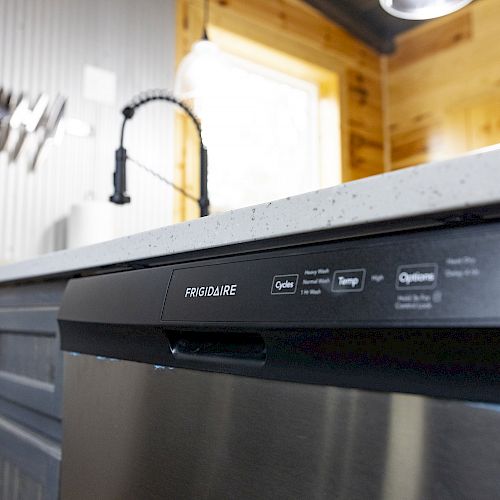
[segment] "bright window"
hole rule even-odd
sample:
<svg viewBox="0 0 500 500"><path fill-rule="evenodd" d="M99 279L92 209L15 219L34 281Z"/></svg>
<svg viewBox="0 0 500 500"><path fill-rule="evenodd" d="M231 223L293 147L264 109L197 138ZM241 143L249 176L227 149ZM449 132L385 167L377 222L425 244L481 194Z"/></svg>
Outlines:
<svg viewBox="0 0 500 500"><path fill-rule="evenodd" d="M317 189L321 186L320 120L320 90L318 84L233 56L226 55L230 64L222 80L216 96L198 97L194 103L195 110L202 120L209 157L209 190L212 213L265 202Z"/></svg>

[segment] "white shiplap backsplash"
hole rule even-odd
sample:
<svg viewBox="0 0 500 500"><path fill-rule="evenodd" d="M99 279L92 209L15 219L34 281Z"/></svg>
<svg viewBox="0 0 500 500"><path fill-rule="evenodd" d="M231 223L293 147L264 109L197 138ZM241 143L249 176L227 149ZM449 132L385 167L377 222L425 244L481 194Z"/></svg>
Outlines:
<svg viewBox="0 0 500 500"><path fill-rule="evenodd" d="M0 153L0 263L24 259L50 251L64 248L66 239L66 220L72 205L91 199L106 201L112 191L112 175L120 123L120 109L134 94L149 88L172 88L174 67L175 0L0 0L0 85L16 92L24 91L35 99L40 92L47 92L53 99L58 93L68 97L66 117L77 118L90 124L94 130L92 137L80 138L66 135L61 144L47 151L34 172L30 172L23 160L9 164L5 153ZM132 205L116 208L116 228L111 237L143 231L170 223L172 215L172 193L170 189L148 174L129 164L128 173L128 189L132 199ZM153 103L140 110L129 124L125 144L130 154L171 179L173 171L172 111L163 103ZM116 103L104 104L85 99L83 95L84 67L91 65L116 74Z"/></svg>

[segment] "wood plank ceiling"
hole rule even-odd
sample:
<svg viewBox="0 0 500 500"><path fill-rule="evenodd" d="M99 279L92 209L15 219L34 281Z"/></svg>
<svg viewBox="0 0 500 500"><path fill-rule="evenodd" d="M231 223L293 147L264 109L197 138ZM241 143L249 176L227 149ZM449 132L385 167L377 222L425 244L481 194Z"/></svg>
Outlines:
<svg viewBox="0 0 500 500"><path fill-rule="evenodd" d="M380 6L378 0L304 0L309 4L321 12L333 21L342 26L358 38L362 40L381 53L390 53L394 51L394 40L395 36L420 24L420 21L410 21L397 18L386 13Z"/></svg>

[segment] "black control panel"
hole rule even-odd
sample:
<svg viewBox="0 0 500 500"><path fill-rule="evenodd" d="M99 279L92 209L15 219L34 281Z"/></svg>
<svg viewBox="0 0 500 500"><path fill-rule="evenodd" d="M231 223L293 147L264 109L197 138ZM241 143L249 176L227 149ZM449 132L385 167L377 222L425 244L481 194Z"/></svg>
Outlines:
<svg viewBox="0 0 500 500"><path fill-rule="evenodd" d="M333 244L329 247L306 249L285 254L257 256L230 262L200 263L173 269L169 283L165 283L166 297L161 316L163 322L175 324L206 324L211 322L228 324L333 325L352 323L366 326L382 323L403 324L407 323L438 324L442 321L469 322L476 324L488 324L500 321L500 232L475 227L463 232L438 231L383 239L361 240L357 243Z"/></svg>
<svg viewBox="0 0 500 500"><path fill-rule="evenodd" d="M457 228L442 228L297 247L189 262L71 280L67 286L59 316L62 348L66 351L182 368L213 371L256 377L389 391L411 392L436 396L500 402L500 223L492 222Z"/></svg>

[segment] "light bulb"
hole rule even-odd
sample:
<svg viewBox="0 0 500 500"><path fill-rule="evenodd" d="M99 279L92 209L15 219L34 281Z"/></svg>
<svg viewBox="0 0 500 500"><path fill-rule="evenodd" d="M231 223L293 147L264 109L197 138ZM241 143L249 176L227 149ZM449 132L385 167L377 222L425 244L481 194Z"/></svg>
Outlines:
<svg viewBox="0 0 500 500"><path fill-rule="evenodd" d="M449 14L462 8L469 4L473 0L379 0L381 6L385 11L394 16L399 18L411 20L425 20L440 17Z"/></svg>
<svg viewBox="0 0 500 500"><path fill-rule="evenodd" d="M201 95L206 95L216 90L221 81L226 65L224 56L215 43L206 39L202 39L193 44L191 50L182 60L178 68L175 81L175 95L183 101L188 101L193 100Z"/></svg>

